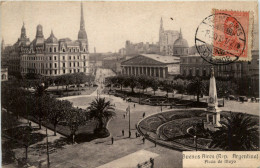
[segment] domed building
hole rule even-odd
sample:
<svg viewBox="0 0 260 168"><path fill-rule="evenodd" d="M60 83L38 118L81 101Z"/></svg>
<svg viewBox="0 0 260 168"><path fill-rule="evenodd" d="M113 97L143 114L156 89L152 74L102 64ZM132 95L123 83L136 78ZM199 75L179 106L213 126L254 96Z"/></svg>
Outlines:
<svg viewBox="0 0 260 168"><path fill-rule="evenodd" d="M179 56L188 55L189 48L187 40L183 38L182 33L180 28L180 32L179 37L174 43L173 46L173 55L175 56Z"/></svg>

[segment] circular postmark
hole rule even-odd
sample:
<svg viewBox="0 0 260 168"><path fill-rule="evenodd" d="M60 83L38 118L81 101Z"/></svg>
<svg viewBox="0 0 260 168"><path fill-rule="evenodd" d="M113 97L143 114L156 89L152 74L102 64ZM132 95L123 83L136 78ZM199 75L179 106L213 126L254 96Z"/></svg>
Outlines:
<svg viewBox="0 0 260 168"><path fill-rule="evenodd" d="M197 28L195 36L195 45L198 52L203 59L207 62L214 65L225 65L230 64L238 60L243 53L245 49L246 43L246 37L245 32L242 26L235 17L225 13L215 13L205 18L200 24Z"/></svg>

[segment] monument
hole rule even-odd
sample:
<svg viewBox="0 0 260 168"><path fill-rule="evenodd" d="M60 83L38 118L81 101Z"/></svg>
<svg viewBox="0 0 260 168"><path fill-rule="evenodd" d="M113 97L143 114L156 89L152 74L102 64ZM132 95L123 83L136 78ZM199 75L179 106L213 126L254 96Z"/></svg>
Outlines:
<svg viewBox="0 0 260 168"><path fill-rule="evenodd" d="M219 123L220 119L220 115L221 109L218 108L218 101L217 96L216 81L214 75L214 70L215 69L211 68L211 76L210 80L209 91L208 106L206 111L208 112L206 114L207 120L204 124L205 129L209 128L207 129L214 131L218 128L216 127L220 127L222 125ZM211 121L210 116L212 116L212 120Z"/></svg>

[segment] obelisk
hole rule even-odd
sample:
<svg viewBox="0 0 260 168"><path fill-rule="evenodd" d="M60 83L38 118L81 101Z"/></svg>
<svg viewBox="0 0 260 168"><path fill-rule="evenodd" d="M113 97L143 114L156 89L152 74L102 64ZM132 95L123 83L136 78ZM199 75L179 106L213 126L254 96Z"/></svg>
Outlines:
<svg viewBox="0 0 260 168"><path fill-rule="evenodd" d="M211 76L210 80L209 91L208 106L207 111L213 115L213 120L212 124L216 125L217 126L221 126L219 122L220 120L220 115L221 109L218 108L218 101L217 96L216 81L214 75L214 68L211 68ZM208 120L208 115L207 118Z"/></svg>

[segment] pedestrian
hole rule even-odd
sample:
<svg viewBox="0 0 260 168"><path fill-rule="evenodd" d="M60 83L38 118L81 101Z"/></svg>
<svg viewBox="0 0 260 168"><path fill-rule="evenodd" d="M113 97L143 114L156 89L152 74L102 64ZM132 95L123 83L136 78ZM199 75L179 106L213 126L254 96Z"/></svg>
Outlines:
<svg viewBox="0 0 260 168"><path fill-rule="evenodd" d="M145 144L145 137L143 137L143 138L142 141L143 139L143 144Z"/></svg>
<svg viewBox="0 0 260 168"><path fill-rule="evenodd" d="M113 146L114 140L113 135L111 139L112 144Z"/></svg>
<svg viewBox="0 0 260 168"><path fill-rule="evenodd" d="M122 136L124 136L124 130L122 130Z"/></svg>
<svg viewBox="0 0 260 168"><path fill-rule="evenodd" d="M145 111L143 114L143 119L145 116Z"/></svg>
<svg viewBox="0 0 260 168"><path fill-rule="evenodd" d="M136 133L136 139L138 137L138 133L136 131L135 135Z"/></svg>
<svg viewBox="0 0 260 168"><path fill-rule="evenodd" d="M155 141L154 143L156 148L157 142Z"/></svg>
<svg viewBox="0 0 260 168"><path fill-rule="evenodd" d="M134 107L135 109L135 105L134 103Z"/></svg>
<svg viewBox="0 0 260 168"><path fill-rule="evenodd" d="M129 139L131 136L131 131L129 131Z"/></svg>
<svg viewBox="0 0 260 168"><path fill-rule="evenodd" d="M123 114L123 118L125 119L125 114Z"/></svg>
<svg viewBox="0 0 260 168"><path fill-rule="evenodd" d="M29 122L29 127L31 127L31 122Z"/></svg>

